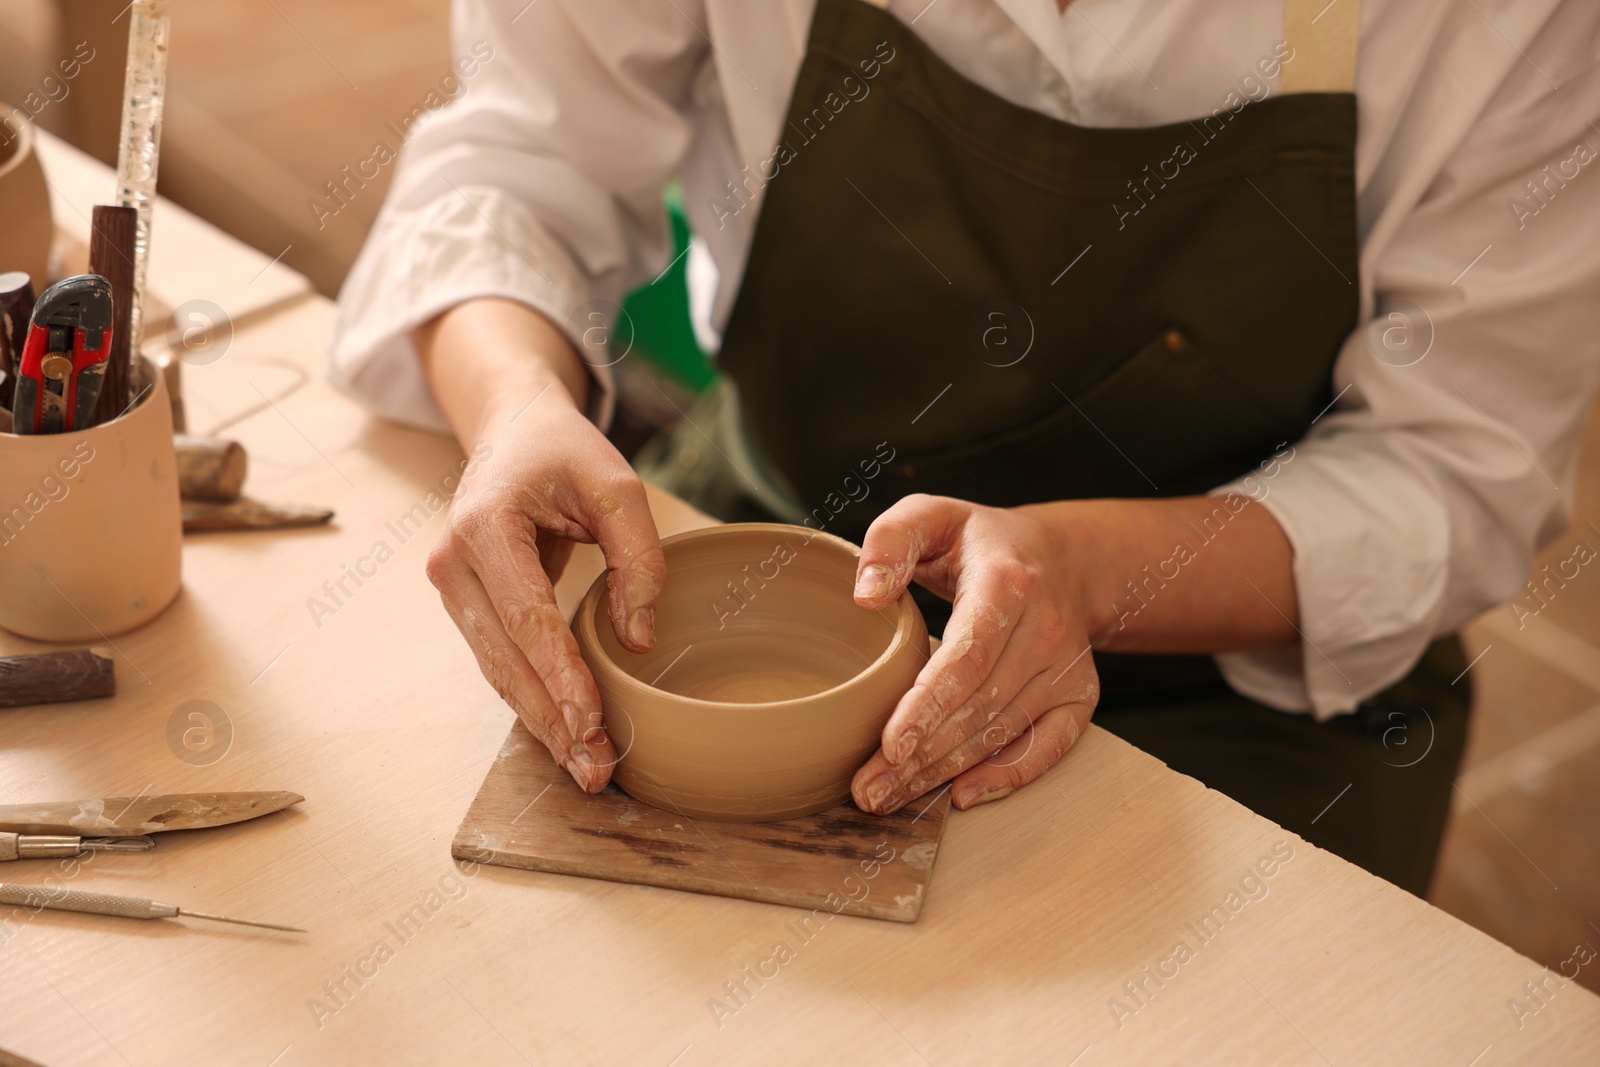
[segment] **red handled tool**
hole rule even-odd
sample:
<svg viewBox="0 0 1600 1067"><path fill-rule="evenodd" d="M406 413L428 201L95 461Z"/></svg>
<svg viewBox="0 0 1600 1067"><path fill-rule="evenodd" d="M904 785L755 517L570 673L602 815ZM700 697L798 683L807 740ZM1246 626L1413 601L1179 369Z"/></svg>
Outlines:
<svg viewBox="0 0 1600 1067"><path fill-rule="evenodd" d="M110 351L113 328L112 285L102 276L87 274L68 278L51 286L37 299L19 366L13 405L13 433L38 434L67 432L91 426Z"/></svg>

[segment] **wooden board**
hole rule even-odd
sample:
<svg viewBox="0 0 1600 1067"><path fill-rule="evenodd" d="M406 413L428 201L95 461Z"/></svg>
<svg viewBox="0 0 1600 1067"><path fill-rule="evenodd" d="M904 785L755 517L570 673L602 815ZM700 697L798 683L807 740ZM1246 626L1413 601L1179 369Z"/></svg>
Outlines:
<svg viewBox="0 0 1600 1067"><path fill-rule="evenodd" d="M864 813L849 803L812 816L775 823L726 823L690 818L638 802L611 784L597 796L584 793L520 723L515 724L452 842L453 857L487 864L641 884L903 922L914 922L921 911L951 804L948 788L930 800L917 800L887 818Z"/></svg>

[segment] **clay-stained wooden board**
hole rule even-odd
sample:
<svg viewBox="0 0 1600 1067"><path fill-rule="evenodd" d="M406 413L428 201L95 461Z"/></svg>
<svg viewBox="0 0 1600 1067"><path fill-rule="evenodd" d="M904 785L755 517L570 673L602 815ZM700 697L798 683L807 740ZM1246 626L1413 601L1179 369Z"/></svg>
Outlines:
<svg viewBox="0 0 1600 1067"><path fill-rule="evenodd" d="M600 795L584 794L520 723L514 725L451 845L454 858L494 865L605 879L904 922L915 921L924 903L951 802L948 788L886 817L867 814L848 803L815 815L777 823L721 823L678 815L638 802L610 784Z"/></svg>

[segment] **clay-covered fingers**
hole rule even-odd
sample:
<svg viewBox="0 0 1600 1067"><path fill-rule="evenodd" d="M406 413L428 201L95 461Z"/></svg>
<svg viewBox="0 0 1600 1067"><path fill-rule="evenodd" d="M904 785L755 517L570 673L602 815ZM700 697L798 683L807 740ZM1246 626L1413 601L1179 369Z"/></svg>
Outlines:
<svg viewBox="0 0 1600 1067"><path fill-rule="evenodd" d="M539 530L536 537L535 546L547 576L552 586L558 582L571 558L575 543L553 531Z"/></svg>
<svg viewBox="0 0 1600 1067"><path fill-rule="evenodd" d="M1040 716L1023 734L1000 751L957 776L952 786L954 805L961 810L1002 798L1034 780L1063 756L1077 741L1088 724L1093 708L1074 703L1061 705Z"/></svg>
<svg viewBox="0 0 1600 1067"><path fill-rule="evenodd" d="M984 723L958 739L936 757L922 758L921 752L905 765L889 768L894 777L893 788L874 802L863 803L862 789L854 789L858 805L879 814L890 814L914 799L938 787L964 771L996 753L1029 729L1033 718L1021 704L1012 704L990 715Z"/></svg>
<svg viewBox="0 0 1600 1067"><path fill-rule="evenodd" d="M1096 705L1098 686L1085 629L1084 582L1043 517L1029 509L996 509L939 497L911 496L891 507L869 530L857 575L856 599L863 607L880 607L901 594L912 579L953 602L943 642L889 717L879 751L852 781L852 793L864 809L885 813L947 780L958 779L963 807L1028 782L1069 748Z"/></svg>
<svg viewBox="0 0 1600 1067"><path fill-rule="evenodd" d="M882 750L891 763L901 764L912 756L919 744L970 700L998 665L1023 616L1026 593L1022 580L1014 572L1014 564L979 558L961 563L950 619L942 643L919 674L910 691L899 702L883 732Z"/></svg>
<svg viewBox="0 0 1600 1067"><path fill-rule="evenodd" d="M642 481L630 471L623 475L607 479L586 495L584 524L601 549L608 567L608 607L614 633L624 646L635 653L648 652L655 642L654 621L656 604L666 579L666 563Z"/></svg>
<svg viewBox="0 0 1600 1067"><path fill-rule="evenodd" d="M1026 734L1034 718L1065 705L1086 709L1085 722L1098 701L1098 678L1081 625L1071 624L1052 603L1032 604L1011 637L993 671L968 700L937 724L906 759L894 764L881 749L853 779L852 792L862 809L886 814L970 768Z"/></svg>
<svg viewBox="0 0 1600 1067"><path fill-rule="evenodd" d="M603 731L592 732L587 743L576 736L539 675L506 630L485 586L463 558L440 547L428 557L428 575L440 592L445 607L472 650L482 674L556 760L588 792L597 792L605 786L616 759L614 748Z"/></svg>
<svg viewBox="0 0 1600 1067"><path fill-rule="evenodd" d="M872 523L864 540L857 569L854 598L863 607L880 609L895 601L915 577L921 564L944 557L957 543L972 506L949 498L913 494L896 502ZM937 594L946 595L947 591L938 587L936 581L925 581Z"/></svg>
<svg viewBox="0 0 1600 1067"><path fill-rule="evenodd" d="M964 702L932 730L898 766L903 777L944 756L982 730L1013 703L1026 685L1038 675L1041 663L1052 663L1060 655L1064 630L1060 615L1050 606L1026 605L1023 610L1023 618L1011 634L993 669ZM1053 700L1035 700L1024 707L1040 708L1051 706Z"/></svg>
<svg viewBox="0 0 1600 1067"><path fill-rule="evenodd" d="M1014 699L1037 670L1040 659L1048 660L1053 650L1042 646L1043 635L1024 624L1007 644L995 667L972 695L921 738L908 757L893 763L881 748L856 774L852 789L859 805L867 810L883 812L892 798L905 794L904 800L918 794L906 791L907 785L925 778L925 771L934 766L951 768L933 784L940 784L976 760L953 763L946 759L977 737L996 738L983 752L995 751L1014 736L996 737L1002 715L1010 711L1015 719ZM1021 705L1044 708L1048 704ZM1024 713L1021 727L1028 723Z"/></svg>
<svg viewBox="0 0 1600 1067"><path fill-rule="evenodd" d="M1014 739L1007 738L1005 747L954 779L954 803L962 809L1001 798L1035 779L1069 750L1089 723L1099 698L1099 680L1086 639L1083 646L1058 668L1053 666L1032 679L1017 696L1016 705L1045 710L1035 718L1031 728L1020 729Z"/></svg>
<svg viewBox="0 0 1600 1067"><path fill-rule="evenodd" d="M563 718L572 737L580 738L601 722L600 697L558 603L537 546L539 529L516 493L496 493L451 513L451 529L434 553L442 565L447 559L464 561L489 600L502 627L543 684L544 690ZM454 575L459 572L447 566L440 572ZM430 578L436 564L430 556Z"/></svg>

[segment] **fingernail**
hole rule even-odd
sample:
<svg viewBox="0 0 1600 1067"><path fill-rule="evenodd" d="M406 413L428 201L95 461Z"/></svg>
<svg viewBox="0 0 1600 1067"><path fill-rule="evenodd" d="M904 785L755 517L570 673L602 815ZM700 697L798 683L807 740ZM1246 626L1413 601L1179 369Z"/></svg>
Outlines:
<svg viewBox="0 0 1600 1067"><path fill-rule="evenodd" d="M569 701L563 701L560 706L561 713L571 735L575 737L582 736L584 717L575 704Z"/></svg>
<svg viewBox="0 0 1600 1067"><path fill-rule="evenodd" d="M871 781L866 788L865 795L869 809L877 811L889 796L895 787L896 774L892 770L880 774Z"/></svg>
<svg viewBox="0 0 1600 1067"><path fill-rule="evenodd" d="M638 608L630 615L627 628L630 639L638 646L651 646L654 641L654 608Z"/></svg>
<svg viewBox="0 0 1600 1067"><path fill-rule="evenodd" d="M894 578L893 572L886 566L879 564L872 564L862 569L857 578L854 590L854 597L861 599L876 599L886 594L893 584Z"/></svg>
<svg viewBox="0 0 1600 1067"><path fill-rule="evenodd" d="M967 786L957 793L955 800L956 807L961 810L966 810L972 807L1004 798L1013 792L1013 787L1006 785L995 787L987 787L980 785Z"/></svg>
<svg viewBox="0 0 1600 1067"><path fill-rule="evenodd" d="M892 764L903 764L915 751L921 739L921 732L915 727L910 727L903 733L895 747L895 753L891 755L886 753Z"/></svg>
<svg viewBox="0 0 1600 1067"><path fill-rule="evenodd" d="M581 770L581 766L575 758L570 758L563 762L562 767L572 778L577 785L587 793L587 786L582 776Z"/></svg>
<svg viewBox="0 0 1600 1067"><path fill-rule="evenodd" d="M586 751L577 759L583 774L581 783L586 792L594 793L599 791L601 780L601 772L590 753Z"/></svg>
<svg viewBox="0 0 1600 1067"><path fill-rule="evenodd" d="M586 792L592 792L598 770L582 742L574 742L569 748L570 756L565 766L579 786Z"/></svg>

